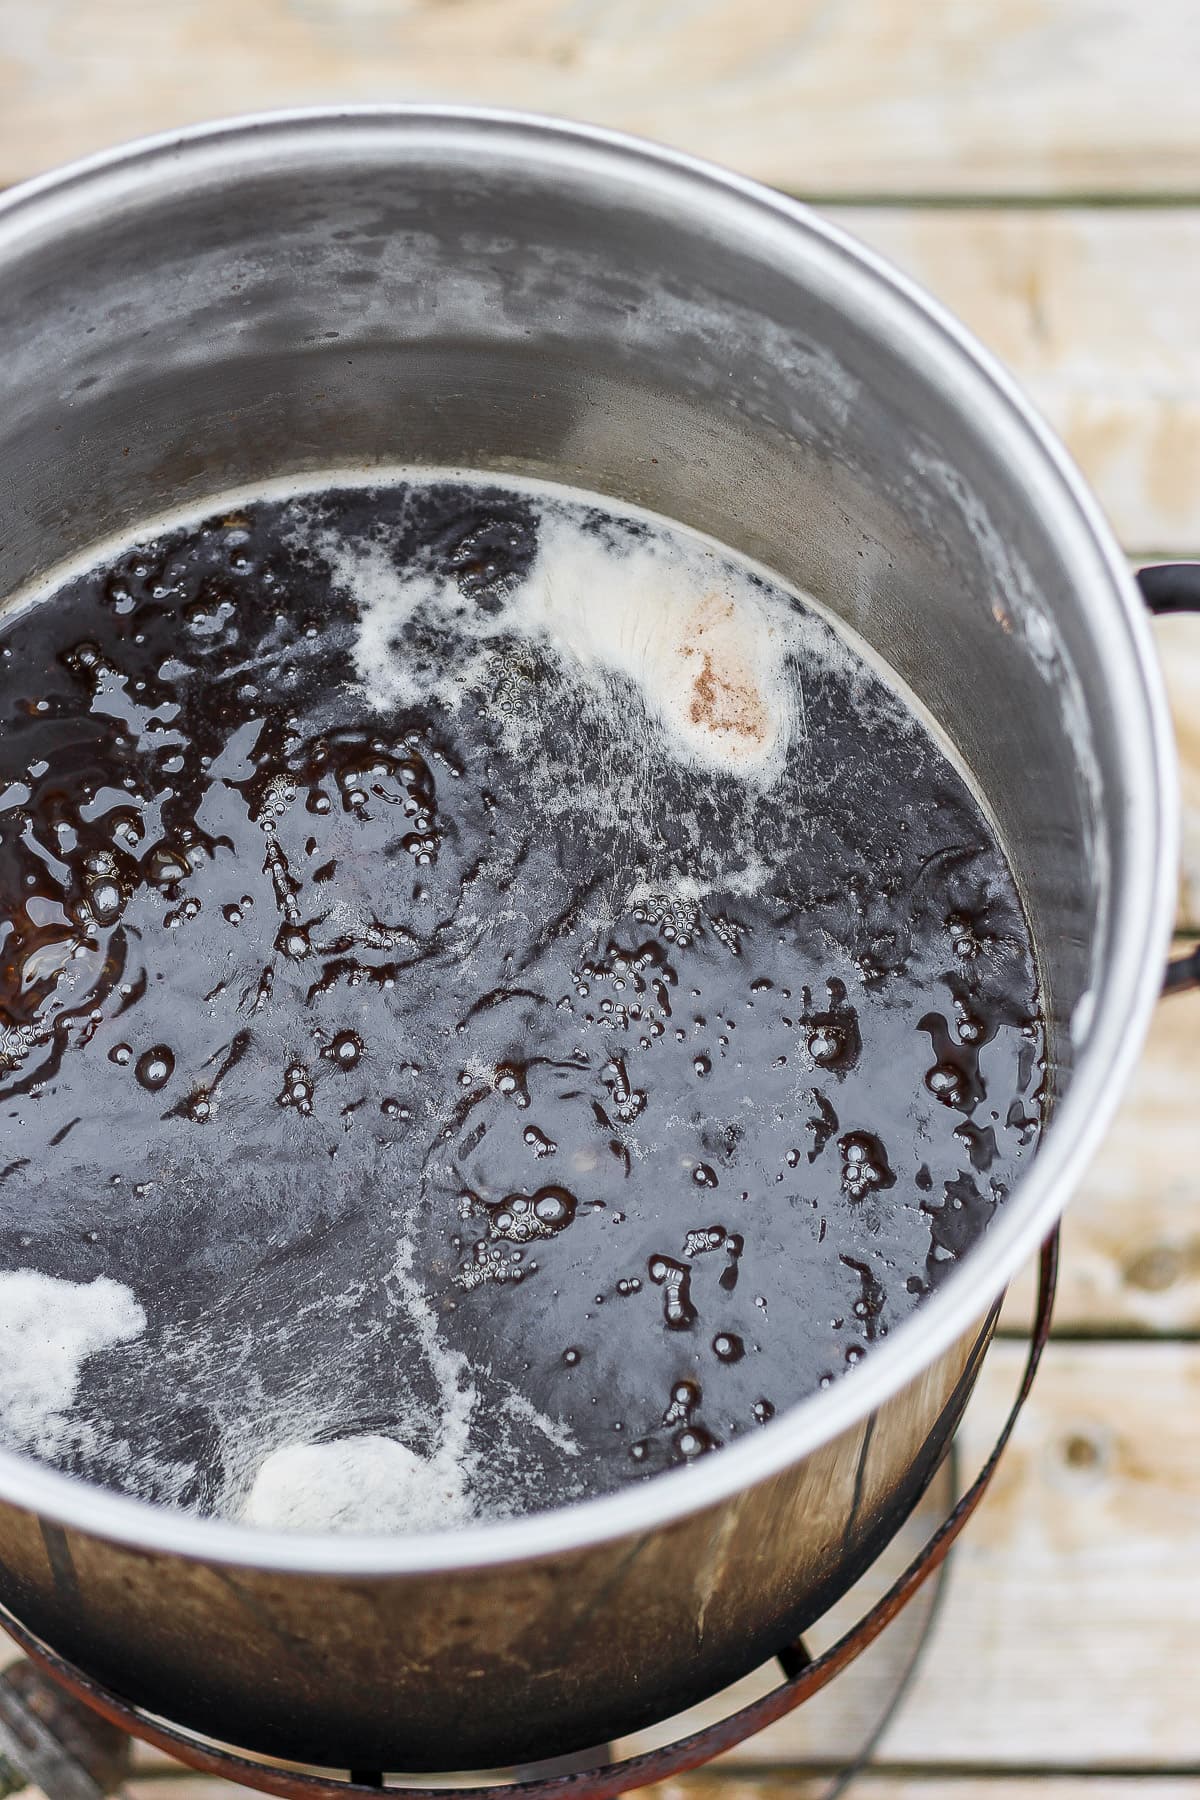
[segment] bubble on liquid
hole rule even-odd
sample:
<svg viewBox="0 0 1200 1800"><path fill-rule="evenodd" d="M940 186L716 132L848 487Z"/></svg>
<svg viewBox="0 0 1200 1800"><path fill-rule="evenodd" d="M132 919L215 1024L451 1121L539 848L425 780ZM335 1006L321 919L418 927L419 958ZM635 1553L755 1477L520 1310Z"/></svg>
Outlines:
<svg viewBox="0 0 1200 1800"><path fill-rule="evenodd" d="M528 1108L530 1104L530 1096L523 1072L516 1065L500 1064L495 1070L494 1084L497 1091L511 1100L520 1109Z"/></svg>
<svg viewBox="0 0 1200 1800"><path fill-rule="evenodd" d="M276 947L281 954L294 961L303 960L310 952L311 946L308 934L304 928L296 924L285 923L276 937Z"/></svg>
<svg viewBox="0 0 1200 1800"><path fill-rule="evenodd" d="M510 1194L490 1208L491 1231L495 1236L519 1243L535 1238L553 1237L570 1225L576 1215L578 1204L577 1198L562 1186L545 1186L532 1195L519 1192Z"/></svg>
<svg viewBox="0 0 1200 1800"><path fill-rule="evenodd" d="M702 1394L699 1384L689 1378L678 1380L672 1387L669 1401L663 1416L663 1425L668 1426L690 1422L693 1412L701 1404Z"/></svg>
<svg viewBox="0 0 1200 1800"><path fill-rule="evenodd" d="M723 1246L726 1240L726 1232L723 1226L714 1225L688 1231L685 1239L684 1252L688 1257L717 1250Z"/></svg>
<svg viewBox="0 0 1200 1800"><path fill-rule="evenodd" d="M744 1343L738 1335L731 1332L720 1332L712 1339L712 1348L719 1360L728 1363L735 1363L741 1360L744 1355Z"/></svg>
<svg viewBox="0 0 1200 1800"><path fill-rule="evenodd" d="M693 1424L685 1427L676 1434L673 1440L675 1449L684 1461L691 1461L718 1447L716 1439L702 1427Z"/></svg>
<svg viewBox="0 0 1200 1800"><path fill-rule="evenodd" d="M694 1059L693 1066L695 1073L699 1076L703 1076L708 1075L711 1071L712 1064L708 1056L704 1055L700 1055Z"/></svg>
<svg viewBox="0 0 1200 1800"><path fill-rule="evenodd" d="M582 1353L578 1347L572 1346L563 1351L562 1362L569 1367L574 1367L580 1362Z"/></svg>
<svg viewBox="0 0 1200 1800"><path fill-rule="evenodd" d="M770 1401L764 1398L759 1398L754 1404L752 1410L754 1418L760 1423L765 1423L773 1417L776 1409Z"/></svg>
<svg viewBox="0 0 1200 1800"><path fill-rule="evenodd" d="M166 1085L174 1072L175 1064L174 1054L167 1046L159 1045L146 1051L138 1058L135 1068L136 1078L143 1087L150 1091L156 1091Z"/></svg>
<svg viewBox="0 0 1200 1800"><path fill-rule="evenodd" d="M807 1042L808 1052L815 1062L823 1064L832 1064L843 1054L845 1047L845 1036L839 1027L833 1024L815 1027L810 1033Z"/></svg>
<svg viewBox="0 0 1200 1800"><path fill-rule="evenodd" d="M108 1052L109 1060L118 1066L125 1067L132 1059L132 1048L126 1043L115 1044Z"/></svg>
<svg viewBox="0 0 1200 1800"><path fill-rule="evenodd" d="M949 938L954 956L963 961L971 960L978 956L981 948L979 938L971 921L964 914L952 913L945 919L945 928Z"/></svg>
<svg viewBox="0 0 1200 1800"><path fill-rule="evenodd" d="M344 1030L337 1033L321 1052L322 1056L331 1061L341 1070L348 1071L356 1067L364 1053L364 1047L361 1039L354 1031Z"/></svg>
<svg viewBox="0 0 1200 1800"><path fill-rule="evenodd" d="M663 1312L665 1325L671 1329L685 1329L691 1325L697 1315L690 1299L690 1268L670 1257L658 1255L650 1258L647 1266L650 1281L663 1289Z"/></svg>
<svg viewBox="0 0 1200 1800"><path fill-rule="evenodd" d="M924 1079L926 1087L939 1101L948 1106L958 1108L962 1106L965 1098L965 1085L962 1071L949 1062L939 1062L927 1072Z"/></svg>
<svg viewBox="0 0 1200 1800"><path fill-rule="evenodd" d="M286 1069L282 1088L277 1097L277 1103L284 1107L295 1107L303 1116L312 1112L314 1088L310 1073L302 1062L294 1061Z"/></svg>
<svg viewBox="0 0 1200 1800"><path fill-rule="evenodd" d="M708 1164L700 1163L692 1169L692 1177L694 1184L704 1188L711 1189L718 1187L718 1179L714 1170Z"/></svg>
<svg viewBox="0 0 1200 1800"><path fill-rule="evenodd" d="M883 1146L878 1138L867 1132L852 1132L843 1136L839 1141L842 1159L842 1186L851 1200L860 1200L874 1189L891 1187L896 1179L889 1167Z"/></svg>
<svg viewBox="0 0 1200 1800"><path fill-rule="evenodd" d="M161 843L149 852L146 863L146 871L149 880L159 886L166 887L176 885L187 878L191 872L191 865L183 850L173 844Z"/></svg>

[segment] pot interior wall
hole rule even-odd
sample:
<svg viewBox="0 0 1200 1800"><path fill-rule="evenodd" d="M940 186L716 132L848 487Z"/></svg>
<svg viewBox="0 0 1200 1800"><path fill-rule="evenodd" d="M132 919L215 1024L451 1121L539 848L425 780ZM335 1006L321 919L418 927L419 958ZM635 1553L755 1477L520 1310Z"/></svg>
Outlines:
<svg viewBox="0 0 1200 1800"><path fill-rule="evenodd" d="M848 259L793 231L747 239L740 201L668 171L654 187L616 152L569 143L556 170L536 166L514 132L494 143L430 126L398 133L364 119L332 156L319 130L266 129L244 146L237 174L220 170L219 138L143 167L137 159L68 184L40 214L18 205L4 224L0 338L5 347L0 442L5 497L0 589L10 592L60 560L174 506L267 477L373 463L453 464L545 475L647 505L758 557L854 627L908 683L957 747L996 817L1023 888L1044 967L1055 1088L1072 1063L1071 1020L1103 955L1105 878L1120 885L1121 835L1099 802L1116 780L1107 728L1115 705L1080 610L1078 571L1003 444L980 437L969 391L938 375L936 329L914 310L903 345Z"/></svg>

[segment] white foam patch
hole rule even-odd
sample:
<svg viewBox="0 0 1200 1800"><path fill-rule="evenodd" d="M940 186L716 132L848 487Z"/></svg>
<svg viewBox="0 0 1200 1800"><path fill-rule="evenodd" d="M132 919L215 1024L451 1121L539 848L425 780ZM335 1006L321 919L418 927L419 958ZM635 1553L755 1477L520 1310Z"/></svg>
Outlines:
<svg viewBox="0 0 1200 1800"><path fill-rule="evenodd" d="M129 1288L103 1276L83 1285L29 1270L0 1272L0 1437L11 1446L43 1456L52 1455L68 1428L67 1416L74 1402L85 1361L95 1354L139 1337L147 1326L146 1315Z"/></svg>
<svg viewBox="0 0 1200 1800"><path fill-rule="evenodd" d="M371 1434L328 1443L287 1446L272 1453L261 1465L241 1513L242 1522L262 1528L358 1533L402 1533L454 1527L467 1523L473 1514L461 1463L440 1453L432 1458L421 1456L393 1438Z"/></svg>
<svg viewBox="0 0 1200 1800"><path fill-rule="evenodd" d="M551 1419L539 1410L523 1395L513 1392L501 1403L510 1415L531 1425L543 1435L560 1453L569 1457L577 1457L580 1453L579 1444L566 1426Z"/></svg>
<svg viewBox="0 0 1200 1800"><path fill-rule="evenodd" d="M527 575L511 588L496 611L485 612L450 579L398 568L383 545L351 546L326 530L313 543L359 610L355 666L369 703L381 711L430 699L457 706L478 670L478 662L459 660L453 673L426 668L405 650L404 631L419 619L484 648L499 637L518 637L552 652L566 672L606 696L622 681L636 687L648 717L661 728L663 746L685 764L732 773L765 784L778 775L802 717L798 677L788 660L800 637L795 613L778 595L766 592L740 568L705 545L672 535L599 532L549 502L542 505L538 549Z"/></svg>

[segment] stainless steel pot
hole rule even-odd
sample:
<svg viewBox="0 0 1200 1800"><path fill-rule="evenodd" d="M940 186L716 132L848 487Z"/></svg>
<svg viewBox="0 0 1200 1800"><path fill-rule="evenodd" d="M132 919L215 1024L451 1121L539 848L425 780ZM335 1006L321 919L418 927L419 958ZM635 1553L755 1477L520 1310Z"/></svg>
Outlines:
<svg viewBox="0 0 1200 1800"><path fill-rule="evenodd" d="M1050 1042L1050 1120L1037 1161L960 1271L850 1377L696 1466L565 1511L444 1534L386 1540L273 1535L153 1509L0 1454L0 1599L55 1647L113 1687L181 1723L255 1749L331 1765L418 1769L499 1765L592 1744L691 1703L773 1653L844 1589L894 1529L942 1453L975 1374L1004 1285L1058 1215L1096 1147L1133 1066L1160 982L1175 889L1175 772L1166 709L1137 590L1094 502L1062 452L1003 375L952 320L878 260L797 204L694 161L602 132L459 109L285 115L163 138L25 186L0 204L1 592L179 503L278 474L413 461L555 477L660 511L761 559L854 627L914 690L969 765L1009 847L1040 950Z"/></svg>

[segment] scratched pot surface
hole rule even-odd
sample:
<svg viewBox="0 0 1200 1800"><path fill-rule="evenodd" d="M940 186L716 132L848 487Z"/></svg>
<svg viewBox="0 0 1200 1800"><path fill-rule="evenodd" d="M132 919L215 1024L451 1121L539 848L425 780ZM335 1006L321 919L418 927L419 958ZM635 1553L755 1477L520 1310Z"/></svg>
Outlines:
<svg viewBox="0 0 1200 1800"><path fill-rule="evenodd" d="M11 1324L0 1344L0 1434L7 1445L126 1492L199 1511L241 1517L266 1459L291 1447L386 1439L437 1480L413 1500L422 1523L519 1513L607 1490L709 1453L854 1368L977 1239L1036 1143L1042 1045L1029 936L1006 862L966 785L904 704L809 607L700 541L565 493L401 480L249 501L144 541L6 617L0 666L0 1296ZM359 1496L327 1523L369 1525Z"/></svg>

